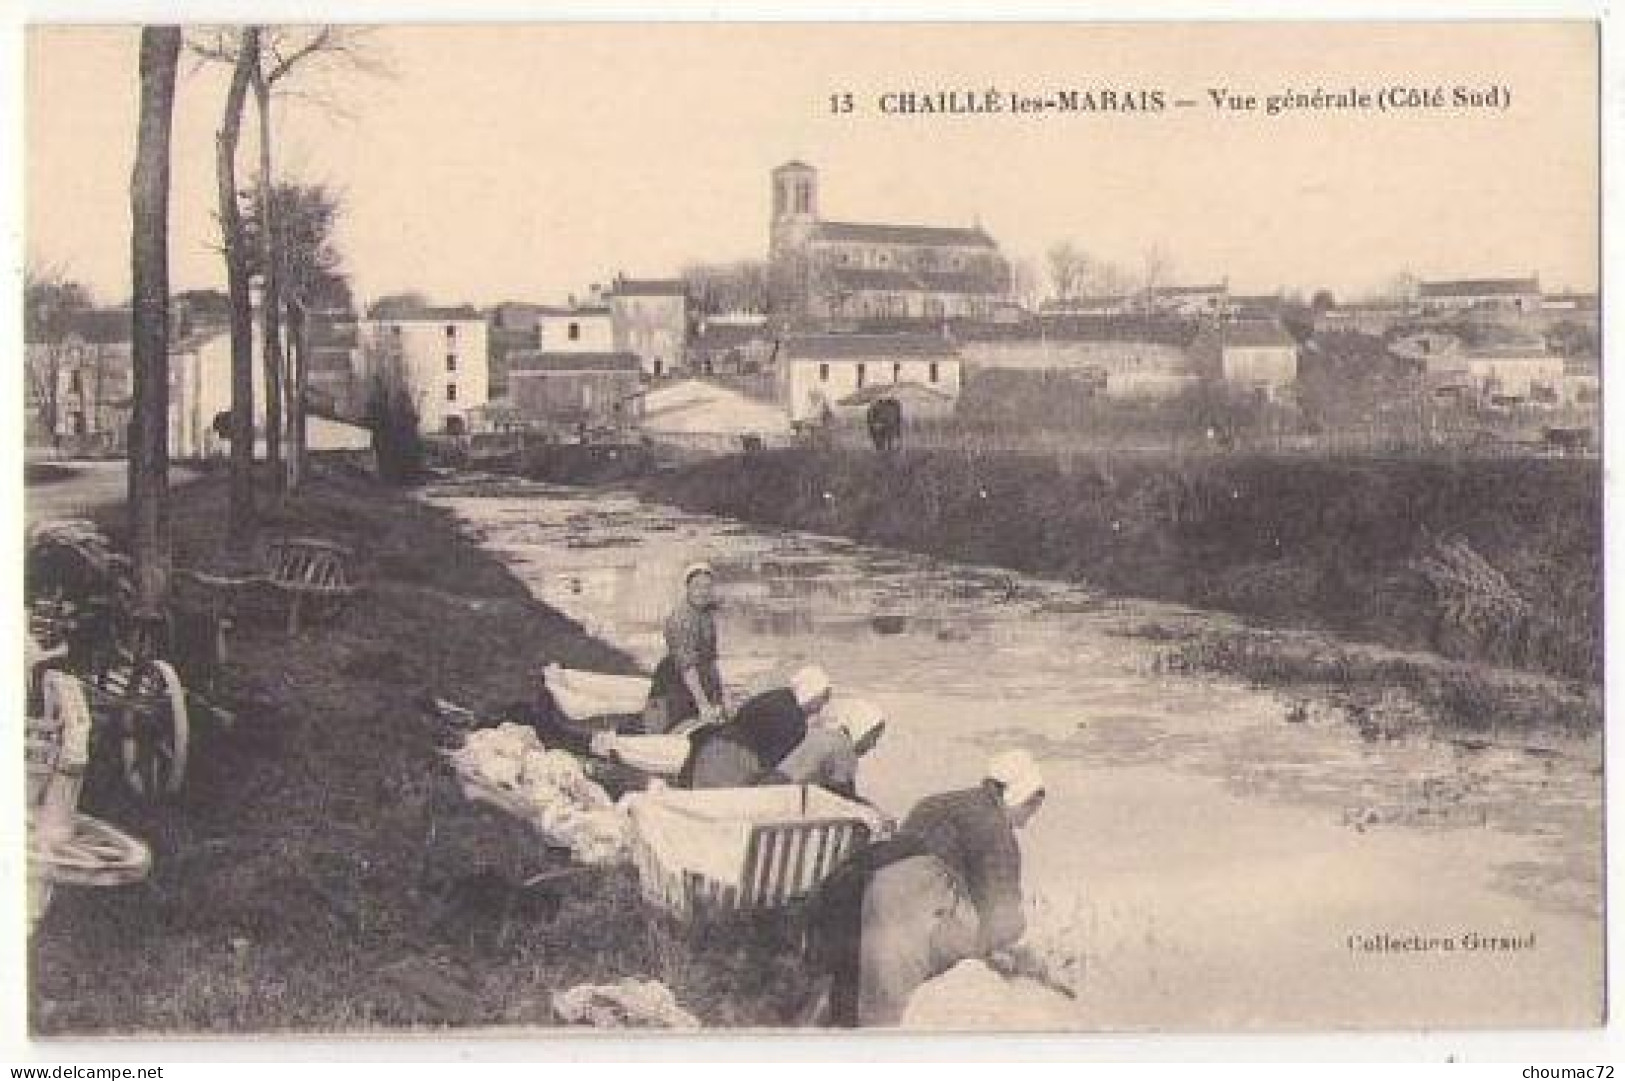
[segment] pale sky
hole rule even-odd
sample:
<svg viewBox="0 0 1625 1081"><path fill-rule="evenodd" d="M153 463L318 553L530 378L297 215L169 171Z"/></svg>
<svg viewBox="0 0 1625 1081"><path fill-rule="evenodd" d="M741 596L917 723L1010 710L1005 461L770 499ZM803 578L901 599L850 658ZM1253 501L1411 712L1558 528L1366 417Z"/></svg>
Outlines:
<svg viewBox="0 0 1625 1081"><path fill-rule="evenodd" d="M1060 238L1135 270L1150 247L1166 250L1183 282L1227 279L1238 292L1325 286L1354 297L1405 269L1423 277L1539 275L1546 287L1596 288L1598 208L1595 32L1589 24L1485 23L1445 25L688 25L422 26L377 30L372 44L394 69L391 79L339 73L318 80L344 117L293 98L282 104L281 173L338 187L347 203L339 239L360 298L414 288L443 303L561 299L615 273L669 275L686 263L765 255L771 167L794 157L819 167L825 218L951 225L982 223L1011 258L1035 261ZM26 254L88 282L105 302L128 295L128 184L136 117L136 29L33 28L27 46ZM214 234L214 141L225 85L218 71L184 73L176 111L171 260L176 289L224 282ZM1043 93L1062 88L1163 89L1171 104L1163 114L906 118L880 115L874 101L882 91L992 88ZM1396 85L1510 87L1512 108L1489 112L1218 114L1206 105L1210 87L1256 93ZM830 94L852 91L856 113L830 115ZM254 145L244 139L244 178Z"/></svg>

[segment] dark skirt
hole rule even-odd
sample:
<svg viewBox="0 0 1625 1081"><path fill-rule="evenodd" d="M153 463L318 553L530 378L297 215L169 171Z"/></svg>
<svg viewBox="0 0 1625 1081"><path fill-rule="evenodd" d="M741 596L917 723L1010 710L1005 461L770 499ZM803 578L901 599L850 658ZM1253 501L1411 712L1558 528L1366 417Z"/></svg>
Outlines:
<svg viewBox="0 0 1625 1081"><path fill-rule="evenodd" d="M699 717L700 708L680 674L673 658L668 654L658 664L651 679L650 701L663 706L665 731L684 721ZM702 687L712 701L720 701L722 688L717 665L713 663L699 667L699 676Z"/></svg>
<svg viewBox="0 0 1625 1081"><path fill-rule="evenodd" d="M929 853L920 837L901 833L854 851L816 888L807 908L807 959L814 971L832 975L828 1024L832 1027L857 1027L861 977L862 913L864 896L875 875L885 866Z"/></svg>

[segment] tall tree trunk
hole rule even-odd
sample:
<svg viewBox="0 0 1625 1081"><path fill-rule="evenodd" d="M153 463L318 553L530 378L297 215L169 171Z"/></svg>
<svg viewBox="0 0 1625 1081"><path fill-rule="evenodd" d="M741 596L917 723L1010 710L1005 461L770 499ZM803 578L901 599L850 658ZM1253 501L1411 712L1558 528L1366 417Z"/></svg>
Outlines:
<svg viewBox="0 0 1625 1081"><path fill-rule="evenodd" d="M254 526L253 466L254 452L254 425L252 364L253 332L249 276L236 181L236 158L245 98L259 52L259 28L251 25L240 30L237 55L217 139L218 198L231 311L230 326L232 369L228 541L235 553L244 554L251 542Z"/></svg>
<svg viewBox="0 0 1625 1081"><path fill-rule="evenodd" d="M308 388L309 353L309 330L307 313L302 302L289 297L288 310L293 351L293 388L291 397L289 464L290 489L297 491L304 479L307 462L306 399Z"/></svg>
<svg viewBox="0 0 1625 1081"><path fill-rule="evenodd" d="M281 329L281 267L283 248L277 231L280 227L272 202L271 94L270 87L260 64L256 62L252 74L252 83L257 109L259 141L258 190L258 223L260 236L263 294L261 299L263 376L266 399L266 429L267 461L273 492L279 495L286 487L282 447L284 424L284 374L286 365Z"/></svg>
<svg viewBox="0 0 1625 1081"><path fill-rule="evenodd" d="M130 182L132 232L133 320L133 408L128 453L129 503L137 612L151 618L160 610L168 590L170 555L167 478L168 460L168 216L172 111L181 34L178 26L149 26L142 29L139 64L140 100L137 149Z"/></svg>

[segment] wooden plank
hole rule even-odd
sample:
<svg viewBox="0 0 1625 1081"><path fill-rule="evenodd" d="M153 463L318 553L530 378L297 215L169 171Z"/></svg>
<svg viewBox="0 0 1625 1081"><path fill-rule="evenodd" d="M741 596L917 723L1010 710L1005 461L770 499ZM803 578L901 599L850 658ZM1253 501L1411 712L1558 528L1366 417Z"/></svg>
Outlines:
<svg viewBox="0 0 1625 1081"><path fill-rule="evenodd" d="M803 831L793 826L782 826L777 829L780 836L779 853L775 875L776 883L773 895L773 904L777 906L783 904L795 888L795 884L790 877L790 864L792 851L797 835Z"/></svg>
<svg viewBox="0 0 1625 1081"><path fill-rule="evenodd" d="M807 883L803 876L809 869L806 864L806 856L814 833L822 833L821 827L810 831L802 830L797 832L794 848L794 856L791 873L791 896L799 896L806 891Z"/></svg>
<svg viewBox="0 0 1625 1081"><path fill-rule="evenodd" d="M753 830L747 843L740 881L740 906L750 905L755 895L761 844L761 835L759 830Z"/></svg>

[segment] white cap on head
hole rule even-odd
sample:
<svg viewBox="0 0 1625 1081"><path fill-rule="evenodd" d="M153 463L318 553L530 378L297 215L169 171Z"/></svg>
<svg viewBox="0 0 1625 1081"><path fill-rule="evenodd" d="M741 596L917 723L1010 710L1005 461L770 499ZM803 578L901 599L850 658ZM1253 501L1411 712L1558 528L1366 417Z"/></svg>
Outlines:
<svg viewBox="0 0 1625 1081"><path fill-rule="evenodd" d="M1004 789L1005 806L1014 807L1026 801L1044 789L1044 782L1036 761L1027 750L1017 749L996 754L989 762L986 773L987 778L1000 783Z"/></svg>
<svg viewBox="0 0 1625 1081"><path fill-rule="evenodd" d="M829 691L831 686L827 674L817 665L809 665L801 668L791 678L791 689L798 704L805 707L820 695Z"/></svg>
<svg viewBox="0 0 1625 1081"><path fill-rule="evenodd" d="M706 574L715 576L714 568L707 562L703 561L697 561L687 565L682 574L682 581L685 586L697 574Z"/></svg>
<svg viewBox="0 0 1625 1081"><path fill-rule="evenodd" d="M883 710L873 702L866 699L842 699L835 704L835 725L845 731L854 744L859 743L884 723L886 719Z"/></svg>

